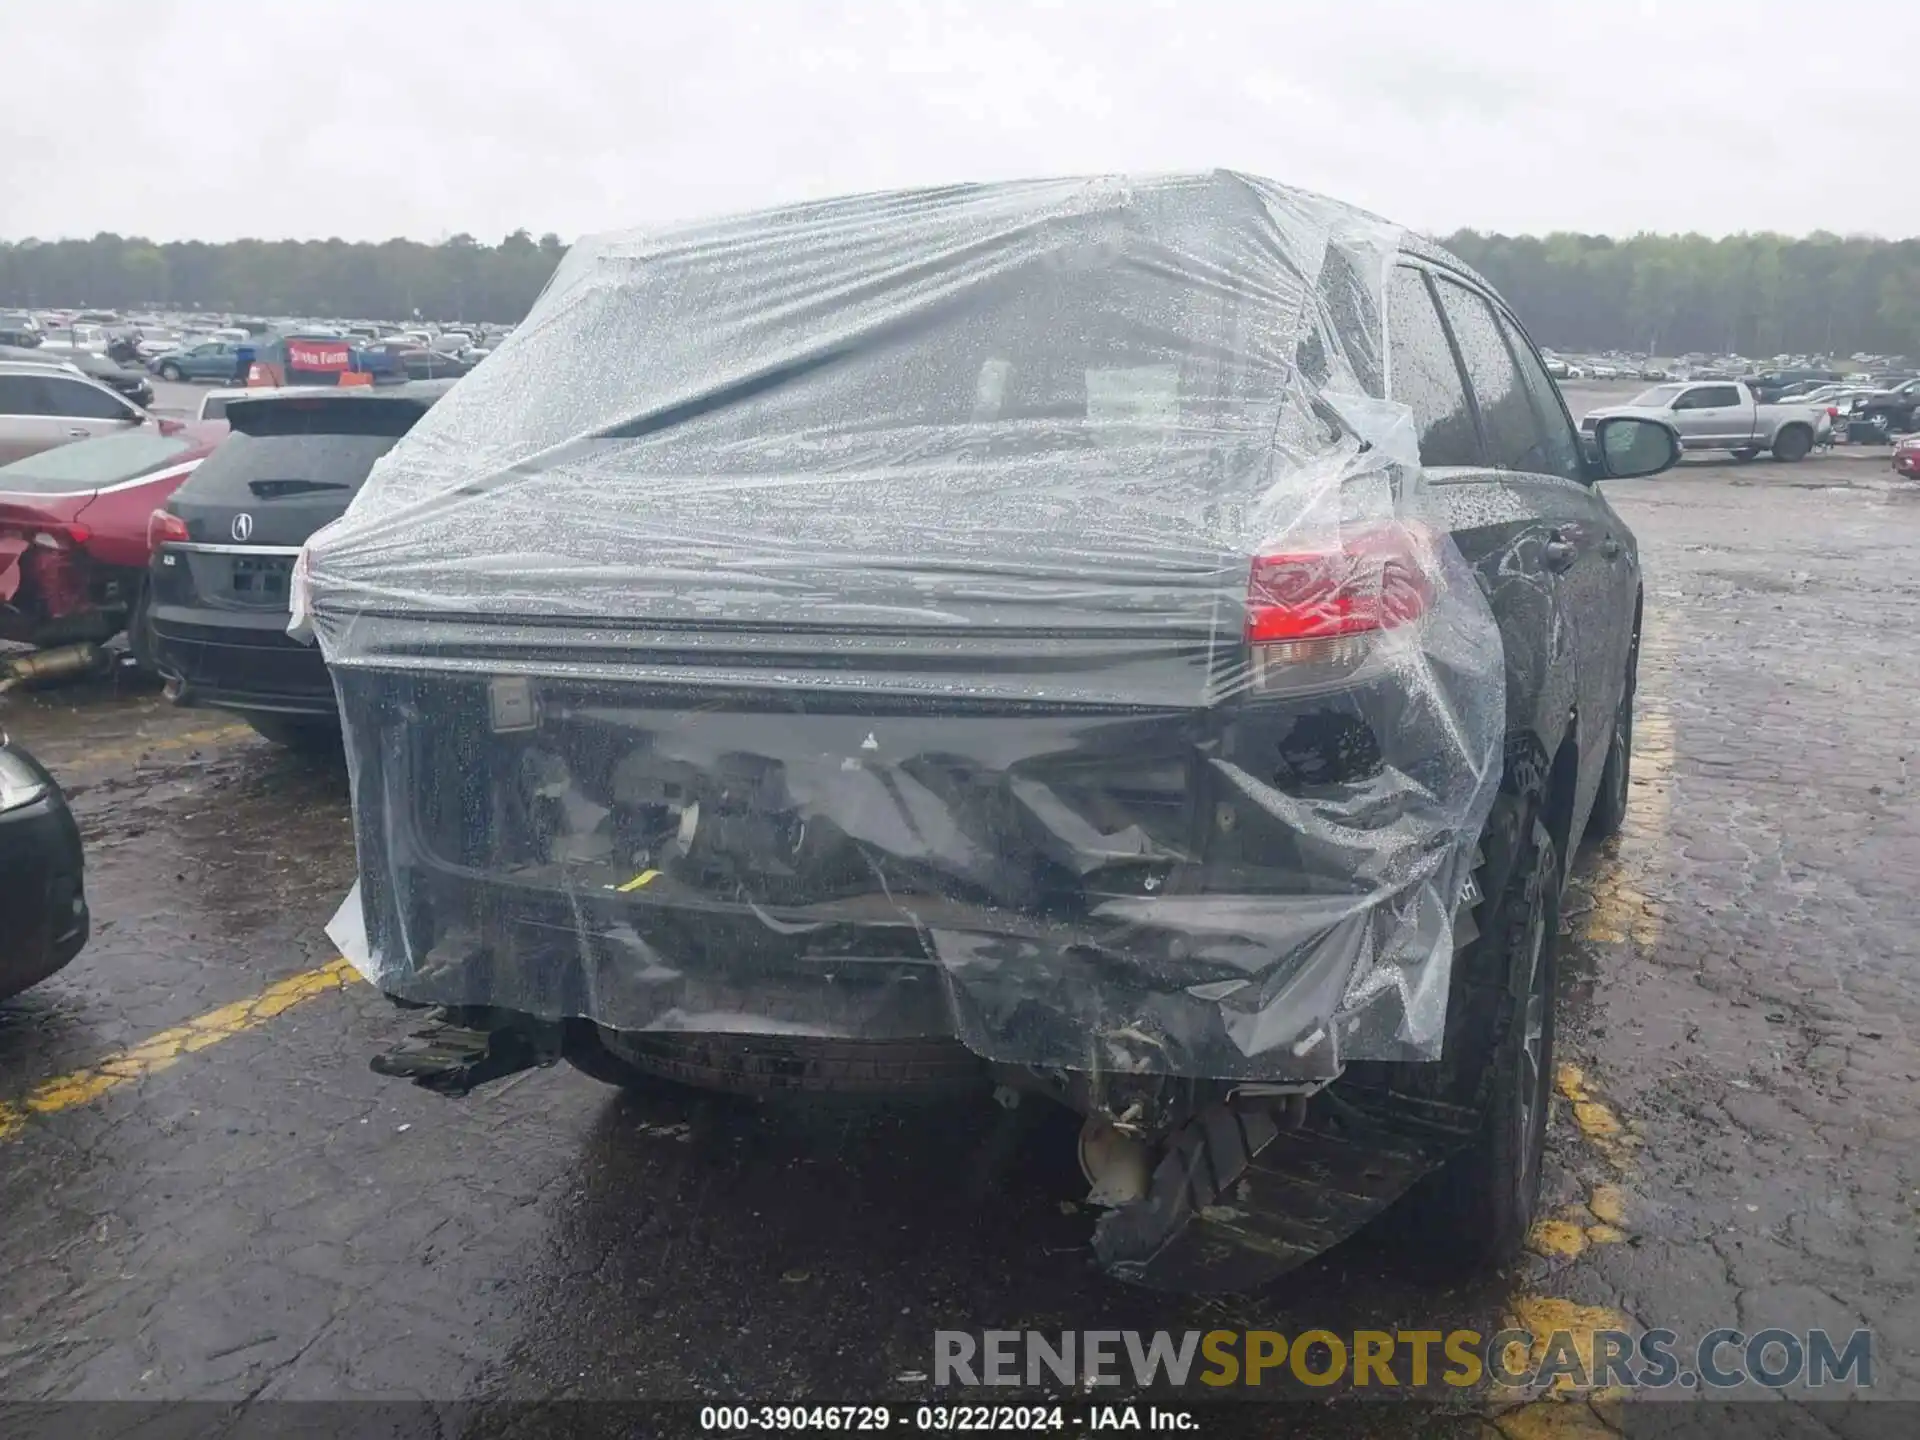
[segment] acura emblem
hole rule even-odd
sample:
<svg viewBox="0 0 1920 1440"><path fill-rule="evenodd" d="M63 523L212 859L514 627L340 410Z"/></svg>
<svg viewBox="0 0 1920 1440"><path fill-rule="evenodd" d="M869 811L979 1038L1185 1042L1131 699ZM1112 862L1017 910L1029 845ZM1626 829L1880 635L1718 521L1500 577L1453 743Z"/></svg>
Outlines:
<svg viewBox="0 0 1920 1440"><path fill-rule="evenodd" d="M231 532L233 537L236 541L245 542L249 540L253 531L253 518L250 514L243 512L236 515L232 521Z"/></svg>

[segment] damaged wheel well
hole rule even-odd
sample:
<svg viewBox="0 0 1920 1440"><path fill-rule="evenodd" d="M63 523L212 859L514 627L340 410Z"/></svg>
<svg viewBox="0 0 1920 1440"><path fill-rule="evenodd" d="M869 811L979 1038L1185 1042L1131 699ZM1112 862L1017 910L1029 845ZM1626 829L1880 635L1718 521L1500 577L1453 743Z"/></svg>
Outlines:
<svg viewBox="0 0 1920 1440"><path fill-rule="evenodd" d="M1548 776L1545 801L1545 822L1563 866L1562 881L1570 869L1571 845L1579 772L1576 716L1571 718L1555 754Z"/></svg>

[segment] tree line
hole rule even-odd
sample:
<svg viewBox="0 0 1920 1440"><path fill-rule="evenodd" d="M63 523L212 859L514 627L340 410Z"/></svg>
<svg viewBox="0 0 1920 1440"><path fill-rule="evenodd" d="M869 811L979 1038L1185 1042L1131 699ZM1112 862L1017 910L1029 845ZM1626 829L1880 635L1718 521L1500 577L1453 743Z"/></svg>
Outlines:
<svg viewBox="0 0 1920 1440"><path fill-rule="evenodd" d="M1464 231L1440 241L1499 288L1538 343L1571 350L1620 350L1667 356L1697 352L1765 358L1784 353L1844 356L1859 352L1920 358L1920 239L1890 241L1817 232L1801 239L1763 233L1728 237L1641 235L1623 240L1562 232L1539 238Z"/></svg>
<svg viewBox="0 0 1920 1440"><path fill-rule="evenodd" d="M536 239L519 229L491 247L464 233L432 245L402 238L373 244L335 239L302 241L165 242L101 232L89 240L0 242L0 307L182 310L310 318L463 320L506 323L523 318L567 248L552 232Z"/></svg>
<svg viewBox="0 0 1920 1440"><path fill-rule="evenodd" d="M1481 271L1504 294L1539 342L1563 349L1730 353L1761 357L1782 353L1899 354L1920 358L1920 239L1894 241L1816 233L1800 239L1767 234L1726 237L1639 235L1626 240L1562 232L1533 238L1462 230L1440 242ZM518 230L491 247L464 233L434 245L401 239L375 243L329 240L158 243L104 232L86 240L0 242L0 306L187 309L263 315L512 322L524 316L566 249L559 237Z"/></svg>

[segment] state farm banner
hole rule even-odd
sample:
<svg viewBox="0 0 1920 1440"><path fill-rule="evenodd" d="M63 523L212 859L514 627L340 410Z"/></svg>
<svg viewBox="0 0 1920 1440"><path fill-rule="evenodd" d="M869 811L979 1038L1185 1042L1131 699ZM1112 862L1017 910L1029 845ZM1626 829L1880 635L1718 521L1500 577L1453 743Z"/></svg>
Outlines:
<svg viewBox="0 0 1920 1440"><path fill-rule="evenodd" d="M345 341L287 339L286 344L288 369L314 371L344 371L349 367L350 347Z"/></svg>

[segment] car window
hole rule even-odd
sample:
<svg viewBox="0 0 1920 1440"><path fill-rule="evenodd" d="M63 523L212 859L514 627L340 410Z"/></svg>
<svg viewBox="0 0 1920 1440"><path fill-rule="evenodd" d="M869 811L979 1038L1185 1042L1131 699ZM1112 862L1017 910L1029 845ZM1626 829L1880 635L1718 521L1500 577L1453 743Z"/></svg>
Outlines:
<svg viewBox="0 0 1920 1440"><path fill-rule="evenodd" d="M57 447L0 467L0 492L52 494L88 490L135 479L161 469L193 450L195 442L184 435L163 435L149 428L143 427Z"/></svg>
<svg viewBox="0 0 1920 1440"><path fill-rule="evenodd" d="M398 442L399 436L358 434L251 435L235 432L196 470L181 494L183 498L221 503L241 503L324 490L356 493L376 461Z"/></svg>
<svg viewBox="0 0 1920 1440"><path fill-rule="evenodd" d="M43 416L52 414L51 400L44 391L43 377L35 375L0 375L0 414L23 416Z"/></svg>
<svg viewBox="0 0 1920 1440"><path fill-rule="evenodd" d="M227 418L238 421L229 436L194 473L181 493L183 498L216 503L250 503L325 489L356 493L374 465L425 412L425 406L397 400L338 401L312 398L287 401L254 400L239 405L237 396Z"/></svg>
<svg viewBox="0 0 1920 1440"><path fill-rule="evenodd" d="M1691 390L1673 406L1678 410L1693 410L1723 408L1739 404L1738 391L1730 386L1700 386Z"/></svg>
<svg viewBox="0 0 1920 1440"><path fill-rule="evenodd" d="M1429 466L1475 466L1484 463L1464 386L1449 342L1420 271L1405 266L1396 268L1389 283L1387 318L1390 398L1410 407L1417 428L1422 464Z"/></svg>
<svg viewBox="0 0 1920 1440"><path fill-rule="evenodd" d="M1631 406L1649 408L1663 408L1673 405L1686 390L1687 386L1675 384L1656 386L1640 393L1628 402Z"/></svg>
<svg viewBox="0 0 1920 1440"><path fill-rule="evenodd" d="M1522 334L1503 316L1496 311L1494 317L1520 373L1532 405L1540 442L1532 469L1536 473L1551 474L1574 480L1584 480L1585 474L1579 442L1560 400L1558 390Z"/></svg>
<svg viewBox="0 0 1920 1440"><path fill-rule="evenodd" d="M47 376L46 382L54 408L52 413L71 418L122 421L130 419L132 413L127 406L110 395L89 384Z"/></svg>
<svg viewBox="0 0 1920 1440"><path fill-rule="evenodd" d="M1490 464L1502 469L1530 473L1552 472L1547 455L1548 441L1522 375L1485 299L1461 286L1436 277L1435 286L1480 410Z"/></svg>

